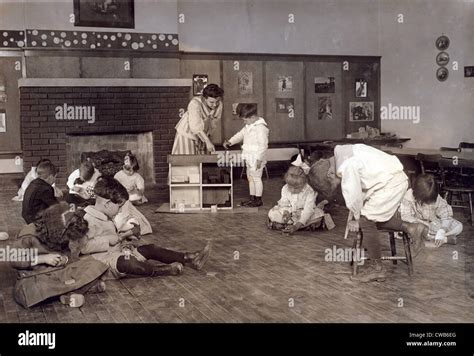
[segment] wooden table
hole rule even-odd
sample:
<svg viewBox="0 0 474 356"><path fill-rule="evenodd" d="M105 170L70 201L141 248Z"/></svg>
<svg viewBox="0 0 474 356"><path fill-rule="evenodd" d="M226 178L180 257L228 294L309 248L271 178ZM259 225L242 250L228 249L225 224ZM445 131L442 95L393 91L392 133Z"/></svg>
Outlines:
<svg viewBox="0 0 474 356"><path fill-rule="evenodd" d="M418 153L429 155L435 155L439 154L443 158L451 159L456 156L458 160L474 161L474 152L464 151L460 152L454 151L445 151L434 149L410 148L384 147L380 149L384 151L389 151L398 156L403 156L416 157Z"/></svg>

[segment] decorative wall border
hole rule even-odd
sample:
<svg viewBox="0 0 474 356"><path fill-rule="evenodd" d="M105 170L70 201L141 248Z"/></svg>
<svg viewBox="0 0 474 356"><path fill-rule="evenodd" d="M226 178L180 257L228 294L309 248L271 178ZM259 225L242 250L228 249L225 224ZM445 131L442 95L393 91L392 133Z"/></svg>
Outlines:
<svg viewBox="0 0 474 356"><path fill-rule="evenodd" d="M6 30L0 30L0 48L59 49L116 50L127 50L161 52L179 52L179 43L178 34L154 33L135 33L124 31L111 32L95 31L82 31L76 30L72 31L27 29L18 31Z"/></svg>
<svg viewBox="0 0 474 356"><path fill-rule="evenodd" d="M20 31L14 30L0 30L0 48L21 48L25 47L26 43L26 39L25 32L27 31L21 30Z"/></svg>

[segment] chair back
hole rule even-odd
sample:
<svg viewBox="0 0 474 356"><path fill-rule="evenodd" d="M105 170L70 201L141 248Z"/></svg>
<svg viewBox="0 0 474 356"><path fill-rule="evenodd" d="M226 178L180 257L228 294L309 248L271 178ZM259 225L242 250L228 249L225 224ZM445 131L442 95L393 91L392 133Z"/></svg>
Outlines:
<svg viewBox="0 0 474 356"><path fill-rule="evenodd" d="M416 157L416 159L420 162L421 168L422 173L429 173L437 175L440 173L439 164L439 163L442 158L443 157L439 154L426 154L418 153Z"/></svg>

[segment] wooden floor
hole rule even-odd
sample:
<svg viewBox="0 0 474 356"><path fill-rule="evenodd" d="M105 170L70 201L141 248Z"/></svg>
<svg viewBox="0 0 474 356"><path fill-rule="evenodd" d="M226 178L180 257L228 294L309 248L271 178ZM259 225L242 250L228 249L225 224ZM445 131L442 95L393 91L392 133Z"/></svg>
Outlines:
<svg viewBox="0 0 474 356"><path fill-rule="evenodd" d="M54 301L26 310L15 303L11 295L16 273L6 263L0 262L0 322L64 322L68 323L85 322L312 322L344 323L349 322L426 322L431 323L474 322L474 247L473 228L467 224L458 245L449 245L436 250L425 250L414 261L415 275L409 279L405 264L394 265L385 261L388 277L386 282L366 284L352 283L349 278L350 269L347 263L325 261L325 249L336 247L351 247L351 239L342 240L347 212L343 207L332 212L337 227L331 231L302 232L292 237L285 237L276 232L267 230L265 225L267 210L277 201L282 183L281 179L265 180L264 207L256 214L154 214L160 202L149 193L150 202L141 209L152 223L155 233L145 239L165 247L183 250L192 250L202 247L209 238L214 244L212 256L203 271L185 270L184 275L177 277L131 278L107 282L107 291L103 294L87 296L86 304L80 309L69 308ZM13 238L23 224L20 203L10 201L15 192L13 187L3 185L0 195L0 231L8 231ZM246 195L246 180L239 180L236 185L236 198ZM384 248L388 251L388 238L381 235ZM465 223L465 218L457 211L456 217ZM401 242L397 240L399 251L403 251ZM7 242L0 242L0 247L5 247Z"/></svg>

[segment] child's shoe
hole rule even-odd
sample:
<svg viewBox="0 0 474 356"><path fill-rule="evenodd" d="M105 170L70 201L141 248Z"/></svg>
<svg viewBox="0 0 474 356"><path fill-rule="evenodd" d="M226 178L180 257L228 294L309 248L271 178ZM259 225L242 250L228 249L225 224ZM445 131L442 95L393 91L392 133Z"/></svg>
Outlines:
<svg viewBox="0 0 474 356"><path fill-rule="evenodd" d="M255 199L247 205L245 206L250 207L259 207L263 205L263 202L261 197L255 197Z"/></svg>
<svg viewBox="0 0 474 356"><path fill-rule="evenodd" d="M249 200L243 201L240 203L240 206L247 206L252 203L255 199L255 196L251 195L250 196Z"/></svg>
<svg viewBox="0 0 474 356"><path fill-rule="evenodd" d="M206 246L200 251L199 251L192 253L185 253L185 258L184 256L185 264L185 265L197 270L201 270L202 268L209 258L211 250L211 244L209 241Z"/></svg>
<svg viewBox="0 0 474 356"><path fill-rule="evenodd" d="M378 281L381 282L386 280L386 276L381 260L372 260L368 266L364 266L358 274L354 276L350 276L350 279L353 281L366 283L374 281Z"/></svg>
<svg viewBox="0 0 474 356"><path fill-rule="evenodd" d="M106 285L104 281L98 280L100 281L98 281L87 290L87 293L92 294L102 293L106 291Z"/></svg>

